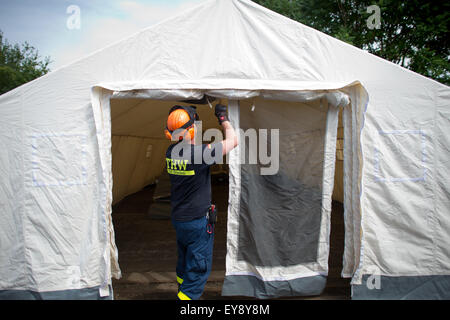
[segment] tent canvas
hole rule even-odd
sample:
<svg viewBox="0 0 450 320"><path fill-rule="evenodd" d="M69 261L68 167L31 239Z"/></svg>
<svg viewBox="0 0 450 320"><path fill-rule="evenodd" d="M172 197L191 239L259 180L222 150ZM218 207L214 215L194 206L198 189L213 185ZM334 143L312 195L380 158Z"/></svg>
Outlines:
<svg viewBox="0 0 450 320"><path fill-rule="evenodd" d="M260 165L239 164L240 155L251 152L241 146L230 155L230 181L228 238L224 295L246 295L264 298L281 296L319 294L324 286L328 269L330 203L333 190L338 114L342 108L343 136L343 192L345 215L345 244L343 277L352 277L353 298L412 298L423 297L448 298L450 279L450 215L450 177L447 171L450 129L449 88L270 11L248 0L209 0L188 11L142 31L12 91L0 97L0 231L0 298L16 297L111 298L111 277L121 277L110 209L114 198L153 182L165 167L159 160L166 144L162 130L168 107L174 101L201 98L205 95L227 99L231 120L241 128L280 129L280 173L269 177L255 174ZM123 154L134 149L135 158L122 162L123 168L113 168L113 156ZM131 172L126 165L141 171L113 184L112 170ZM113 120L122 112L136 118L133 129ZM265 239L260 233L275 226L286 225L286 221L295 223ZM257 207L258 194L271 195L267 208ZM127 103L114 102L115 93L127 97ZM382 286L374 289L368 284L378 276ZM312 234L307 233L308 226L314 226ZM256 243L247 241L254 236ZM311 169L314 175L305 174Z"/></svg>

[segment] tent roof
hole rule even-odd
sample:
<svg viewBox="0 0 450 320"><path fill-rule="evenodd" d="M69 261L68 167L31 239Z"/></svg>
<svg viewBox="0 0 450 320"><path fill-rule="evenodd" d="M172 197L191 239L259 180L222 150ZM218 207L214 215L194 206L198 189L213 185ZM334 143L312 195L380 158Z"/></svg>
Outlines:
<svg viewBox="0 0 450 320"><path fill-rule="evenodd" d="M366 84L375 83L377 87L388 85L387 77L402 81L408 80L426 82L431 86L446 86L396 65L269 10L248 0L208 0L195 7L104 48L31 82L42 84L47 91L49 86L81 86L90 88L97 85L113 90L195 88L247 89L252 90L301 90L336 89L362 82L367 89Z"/></svg>

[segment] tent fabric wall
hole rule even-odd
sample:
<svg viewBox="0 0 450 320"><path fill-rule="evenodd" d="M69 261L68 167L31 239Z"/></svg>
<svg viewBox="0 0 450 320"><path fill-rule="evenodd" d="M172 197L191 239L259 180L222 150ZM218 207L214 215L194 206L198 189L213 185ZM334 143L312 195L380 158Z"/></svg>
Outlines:
<svg viewBox="0 0 450 320"><path fill-rule="evenodd" d="M359 270L357 270L354 284L360 286L362 274L374 274L392 277L415 277L448 274L450 266L448 244L450 240L448 232L448 189L449 176L445 168L448 161L443 159L442 154L448 154L447 138L442 136L445 126L445 116L448 104L443 108L444 100L439 98L442 93L448 92L448 88L437 86L432 89L425 83L420 83L409 80L407 90L400 89L398 93L386 99L379 96L370 99L375 103L384 104L380 111L386 112L389 116L382 117L378 112L367 113L367 120L363 136L365 146L372 146L366 150L362 197L363 201L361 225L362 229L362 246ZM411 92L419 93L411 99ZM402 99L408 100L406 104L400 103Z"/></svg>
<svg viewBox="0 0 450 320"><path fill-rule="evenodd" d="M222 294L227 295L246 295L261 298L270 298L282 296L311 295L320 294L324 288L328 271L329 236L331 205L331 197L334 180L335 151L339 109L321 100L302 104L258 99L251 102L241 101L239 109L231 112L231 118L235 125L245 130L254 128L279 129L280 169L275 175L260 176L260 165L249 163L245 155L254 152L241 134L240 144L230 163L230 204L237 203L229 206L228 227L227 269ZM256 108L253 112L252 105Z"/></svg>
<svg viewBox="0 0 450 320"><path fill-rule="evenodd" d="M321 92L324 98L329 91L338 91L350 98L352 108L343 108L344 142L344 203L346 232L343 276L352 277L352 286L362 286L369 275L410 279L426 276L450 276L449 228L450 224L450 177L447 171L449 148L449 88L268 10L248 0L209 0L185 12L102 49L1 96L0 101L0 231L0 290L28 290L39 292L103 288L103 294L112 277L120 277L111 213L113 190L111 148L117 138L111 138L111 126L116 116L109 104L115 93L124 91L127 98L134 92L150 99L164 101L210 96L240 100L260 98L289 101L291 93ZM122 181L136 189L144 181ZM406 295L410 287L399 282ZM136 136L154 139L140 132ZM131 135L118 130L115 135Z"/></svg>
<svg viewBox="0 0 450 320"><path fill-rule="evenodd" d="M106 293L102 294L103 290L99 286L91 288L76 289L55 291L47 291L43 292L27 290L0 290L0 300L113 300L113 289L110 284L106 290Z"/></svg>
<svg viewBox="0 0 450 320"><path fill-rule="evenodd" d="M352 285L352 295L354 300L374 300L378 299L385 300L450 300L450 276L443 275L431 276L403 276L399 277L383 276L375 274L373 275L364 275L360 285Z"/></svg>
<svg viewBox="0 0 450 320"><path fill-rule="evenodd" d="M89 93L85 96L77 94L66 102L63 95L70 95L70 88L50 91L44 96L54 103L42 103L42 88L39 81L34 81L1 97L0 119L2 132L0 137L3 148L0 169L2 176L0 185L1 189L0 276L0 290L47 292L100 287L107 287L109 279L105 273L104 258L106 244L105 221L98 213L104 202L100 201L103 178L99 173L98 143L91 105L87 103L90 99ZM33 109L38 106L38 113Z"/></svg>
<svg viewBox="0 0 450 320"><path fill-rule="evenodd" d="M151 139L143 137L121 136L113 135L112 140L112 153L113 165L112 170L114 179L113 190L113 205L127 196L140 190L145 186L155 182L156 179L163 170L164 160L164 148L168 146L159 139Z"/></svg>

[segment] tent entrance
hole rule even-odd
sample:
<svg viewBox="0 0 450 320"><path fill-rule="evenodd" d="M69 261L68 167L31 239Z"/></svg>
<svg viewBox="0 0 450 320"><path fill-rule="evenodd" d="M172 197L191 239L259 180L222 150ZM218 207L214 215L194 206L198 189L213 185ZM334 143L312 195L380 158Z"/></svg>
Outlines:
<svg viewBox="0 0 450 320"><path fill-rule="evenodd" d="M329 241L330 245L328 264L329 269L328 271L327 284L322 295L335 296L340 296L344 298L350 298L351 292L350 283L350 279L341 277L344 264L343 260L345 245L344 191L344 176L343 172L344 158L344 130L342 117L343 115L343 110L340 110L336 143L336 157L334 181L334 185L332 197L332 205L330 221L330 237Z"/></svg>
<svg viewBox="0 0 450 320"><path fill-rule="evenodd" d="M177 289L175 271L177 254L176 237L170 218L170 184L165 167L165 152L170 143L166 138L163 131L169 110L174 104L183 104L172 99L165 101L140 98L116 98L110 98L111 118L111 144L113 185L112 189L113 199L112 216L114 224L115 237L122 278L113 282L116 299L174 299ZM228 202L228 171L227 164L212 166L212 185L213 201L219 209L219 218L216 229L213 272L205 292L205 297L219 297L225 271L226 239L226 214ZM203 130L217 126L217 120L208 104L190 104L196 106L202 123Z"/></svg>
<svg viewBox="0 0 450 320"><path fill-rule="evenodd" d="M249 153L241 146L230 153L229 167L230 177L227 221L226 268L222 295L230 295L263 297L319 295L325 287L328 268L331 202L334 182L337 132L340 107L344 107L343 118L347 155L344 171L350 172L344 185L344 200L346 204L344 268L342 274L348 277L358 265L357 218L353 213L358 211L358 190L360 181L358 177L361 167L359 133L364 117L364 109L360 107L367 102L364 89L358 84L345 90L279 91L211 90L142 90L114 93L101 87L93 88L93 105L106 191L105 203L114 202L156 181L164 167L164 160L158 164L157 156L163 159L168 142L163 135L164 124L169 108L183 97L190 98L207 93L216 97L229 98L228 102L230 118L236 128L280 129L280 170L273 176L255 176L260 167L238 163L242 152ZM126 157L123 168L129 168L128 179L114 178L107 173L116 171L114 158L122 141L133 150L148 157L148 161L157 164L150 166L128 160L130 152L118 152ZM271 223L283 221L285 228L279 224L278 230L281 237L284 250L261 238L260 224L271 227ZM114 241L114 230L110 218L111 275L119 279L117 250ZM212 127L217 123L209 106L205 105L198 109L205 128ZM311 212L321 212L299 222L297 214L307 212L305 204L311 203ZM249 216L250 209L262 207L276 213ZM310 243L302 246L304 254L296 255L294 249L302 239ZM262 246L249 242L253 235L262 241ZM145 174L135 174L135 168L150 168ZM242 219L250 219L246 229ZM319 281L305 286L304 281ZM290 219L280 219L280 212ZM286 286L290 291L285 293Z"/></svg>

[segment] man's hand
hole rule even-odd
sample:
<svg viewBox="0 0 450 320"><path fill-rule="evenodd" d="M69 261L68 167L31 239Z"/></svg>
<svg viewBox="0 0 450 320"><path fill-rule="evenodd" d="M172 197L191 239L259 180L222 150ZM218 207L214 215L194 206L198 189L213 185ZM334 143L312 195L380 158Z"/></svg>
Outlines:
<svg viewBox="0 0 450 320"><path fill-rule="evenodd" d="M222 142L222 150L224 156L228 153L238 145L238 138L232 125L228 117L227 110L226 106L219 103L215 108L215 114L219 121L219 123L223 128L225 132L225 138Z"/></svg>
<svg viewBox="0 0 450 320"><path fill-rule="evenodd" d="M229 121L227 112L227 108L226 106L221 104L217 104L215 107L215 114L218 119L219 123L219 125L222 125L223 122L228 121Z"/></svg>

